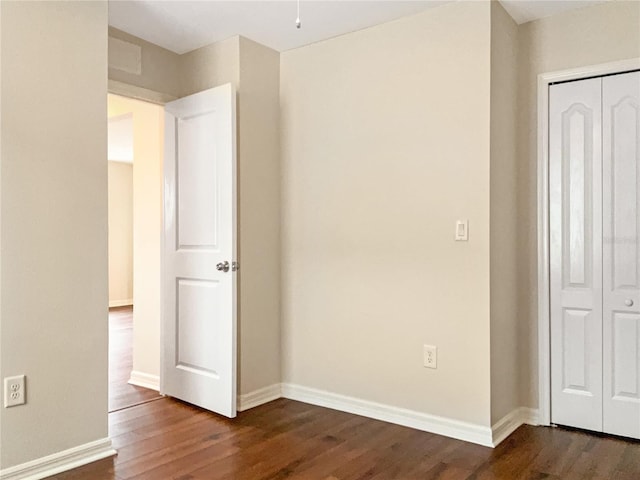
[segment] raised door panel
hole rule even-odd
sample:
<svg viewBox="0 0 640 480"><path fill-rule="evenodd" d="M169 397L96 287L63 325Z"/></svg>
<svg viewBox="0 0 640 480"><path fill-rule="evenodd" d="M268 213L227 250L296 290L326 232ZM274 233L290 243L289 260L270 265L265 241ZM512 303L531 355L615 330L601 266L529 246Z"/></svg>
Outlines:
<svg viewBox="0 0 640 480"><path fill-rule="evenodd" d="M216 121L215 112L204 112L203 114L177 119L177 135L181 140L178 145L178 161L176 167L178 198L178 249L196 248L205 249L218 249L218 169L214 136L211 132Z"/></svg>
<svg viewBox="0 0 640 480"><path fill-rule="evenodd" d="M640 397L638 378L640 372L639 363L639 343L638 339L640 315L620 312L613 312L612 319L612 340L611 344L612 354L611 394L613 399L638 404Z"/></svg>
<svg viewBox="0 0 640 480"><path fill-rule="evenodd" d="M594 326L595 319L592 312L588 310L565 309L563 317L562 336L563 355L561 360L562 370L562 392L594 397L594 381L588 367L591 363L590 358L591 351L589 347L590 333L598 326Z"/></svg>
<svg viewBox="0 0 640 480"><path fill-rule="evenodd" d="M562 228L563 288L589 288L592 277L591 233L592 227L592 201L591 196L593 152L590 148L593 144L592 134L593 130L593 111L581 103L575 103L566 111L562 113L562 173L563 209Z"/></svg>
<svg viewBox="0 0 640 480"><path fill-rule="evenodd" d="M603 260L603 330L604 342L603 389L604 432L640 438L640 403L638 399L638 374L640 370L638 350L638 335L640 316L640 256L639 251L640 203L640 71L603 78Z"/></svg>
<svg viewBox="0 0 640 480"><path fill-rule="evenodd" d="M552 423L597 430L602 429L602 341L601 318L602 314L601 243L602 228L601 213L601 79L592 79L583 81L550 86L550 232L552 412Z"/></svg>

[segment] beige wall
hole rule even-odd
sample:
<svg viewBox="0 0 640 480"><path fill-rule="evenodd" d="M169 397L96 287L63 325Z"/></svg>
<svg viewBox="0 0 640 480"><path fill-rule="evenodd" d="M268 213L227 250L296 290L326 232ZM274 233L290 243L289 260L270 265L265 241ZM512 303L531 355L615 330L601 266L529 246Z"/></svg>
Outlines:
<svg viewBox="0 0 640 480"><path fill-rule="evenodd" d="M109 306L116 306L132 304L133 300L133 165L128 163L108 161L108 198L109 258Z"/></svg>
<svg viewBox="0 0 640 480"><path fill-rule="evenodd" d="M109 26L109 37L125 41L140 47L142 60L140 75L134 74L110 67L108 73L109 79L177 97L180 96L181 88L180 63L180 55ZM120 63L114 57L114 52L109 52L110 65Z"/></svg>
<svg viewBox="0 0 640 480"><path fill-rule="evenodd" d="M133 329L133 371L157 377L160 371L160 297L161 287L160 270L162 223L162 168L164 115L162 107L144 102L113 95L108 96L109 117L129 113L133 115L133 146L134 152L133 175L133 292L134 306Z"/></svg>
<svg viewBox="0 0 640 480"><path fill-rule="evenodd" d="M2 249L1 298L0 377L25 373L27 377L27 405L0 410L0 466L4 469L73 447L107 437L107 303L108 299L107 226L107 2L1 2L1 134L1 237Z"/></svg>
<svg viewBox="0 0 640 480"><path fill-rule="evenodd" d="M235 36L226 40L183 54L180 58L180 96L184 96L228 83L233 84L237 91L240 80L240 37Z"/></svg>
<svg viewBox="0 0 640 480"><path fill-rule="evenodd" d="M520 375L522 387L522 404L534 407L538 405L537 354L537 212L536 208L537 128L537 74L621 60L640 56L640 1L612 1L604 4L577 10L522 25L519 30L519 79L518 156L520 160L518 170L518 217L519 285L518 308L520 315Z"/></svg>
<svg viewBox="0 0 640 480"><path fill-rule="evenodd" d="M441 6L420 14L281 54L281 111L283 179L283 381L483 425L490 424L489 296L489 257L490 5L485 2L459 2ZM424 343L438 346L438 370L424 369L422 351ZM455 221L469 218L470 242L454 242Z"/></svg>
<svg viewBox="0 0 640 480"><path fill-rule="evenodd" d="M239 330L240 344L239 393L248 393L281 381L280 364L280 170L279 97L280 53L240 36L240 51L239 60L240 84L238 96L238 167L239 189L239 257L241 268L239 272Z"/></svg>
<svg viewBox="0 0 640 480"><path fill-rule="evenodd" d="M520 397L518 371L518 325L519 317L517 309L517 224L518 220L516 175L517 165L516 125L518 108L517 101L517 67L518 27L498 1L491 3L491 110L490 223L491 277L490 281L491 337L491 414L492 424L520 406Z"/></svg>

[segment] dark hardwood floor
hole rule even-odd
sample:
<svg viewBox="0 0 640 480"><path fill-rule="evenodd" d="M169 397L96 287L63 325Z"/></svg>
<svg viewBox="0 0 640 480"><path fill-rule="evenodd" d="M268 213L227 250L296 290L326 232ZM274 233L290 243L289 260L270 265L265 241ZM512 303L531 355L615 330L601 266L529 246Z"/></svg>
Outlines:
<svg viewBox="0 0 640 480"><path fill-rule="evenodd" d="M133 363L132 356L133 328L133 307L119 307L109 309L109 412L162 397L156 391L131 385L127 383L130 377Z"/></svg>
<svg viewBox="0 0 640 480"><path fill-rule="evenodd" d="M230 420L168 398L159 400L109 414L110 434L119 453L117 457L103 460L50 478L62 480L125 480L203 480L226 479L251 480L282 479L337 480L360 479L532 480L635 480L640 479L640 443L557 428L523 426L497 448L491 449L349 414L282 399L239 414L236 419Z"/></svg>

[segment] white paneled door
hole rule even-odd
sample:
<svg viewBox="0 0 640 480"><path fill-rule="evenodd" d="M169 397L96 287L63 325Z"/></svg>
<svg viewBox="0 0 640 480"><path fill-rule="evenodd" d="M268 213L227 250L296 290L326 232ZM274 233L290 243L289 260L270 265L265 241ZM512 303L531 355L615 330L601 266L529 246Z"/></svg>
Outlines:
<svg viewBox="0 0 640 480"><path fill-rule="evenodd" d="M165 106L164 210L163 281L163 346L161 388L163 393L229 417L236 416L236 160L235 137L235 91L229 84L179 99Z"/></svg>
<svg viewBox="0 0 640 480"><path fill-rule="evenodd" d="M603 130L603 301L604 373L603 407L604 431L625 436L640 438L640 241L640 72L635 72L602 78Z"/></svg>
<svg viewBox="0 0 640 480"><path fill-rule="evenodd" d="M552 380L551 419L553 423L640 438L640 255L638 242L640 231L640 71L626 74L551 85L549 95L550 220L551 376Z"/></svg>
<svg viewBox="0 0 640 480"><path fill-rule="evenodd" d="M601 79L553 85L550 91L550 128L549 137L550 159L550 237L552 386L552 418L555 423L597 430L602 430L602 337L601 178Z"/></svg>

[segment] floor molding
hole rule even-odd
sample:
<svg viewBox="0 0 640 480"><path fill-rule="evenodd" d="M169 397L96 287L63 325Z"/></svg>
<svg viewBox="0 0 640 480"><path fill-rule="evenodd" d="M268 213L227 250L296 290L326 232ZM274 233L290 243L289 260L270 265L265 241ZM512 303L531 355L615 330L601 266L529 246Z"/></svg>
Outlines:
<svg viewBox="0 0 640 480"><path fill-rule="evenodd" d="M538 412L534 409L523 407L515 409L497 422L492 427L492 437L493 447L497 446L523 424L534 425L538 425Z"/></svg>
<svg viewBox="0 0 640 480"><path fill-rule="evenodd" d="M246 394L240 395L238 399L237 406L238 411L245 411L277 399L282 397L281 384L274 384Z"/></svg>
<svg viewBox="0 0 640 480"><path fill-rule="evenodd" d="M137 371L132 371L128 382L129 384L153 390L158 391L160 390L160 380L158 375L153 375Z"/></svg>
<svg viewBox="0 0 640 480"><path fill-rule="evenodd" d="M0 470L0 480L38 480L69 470L73 469L92 462L106 458L118 454L113 448L110 438L106 438L82 445L6 469Z"/></svg>
<svg viewBox="0 0 640 480"><path fill-rule="evenodd" d="M489 447L494 447L491 427L480 425L396 407L298 385L288 384L282 384L282 396L289 399L363 416L416 429Z"/></svg>
<svg viewBox="0 0 640 480"><path fill-rule="evenodd" d="M363 416L461 440L489 447L497 446L523 424L538 425L538 410L530 408L522 407L515 409L497 422L490 428L484 426L373 402L304 386L283 383L271 385L240 396L237 405L238 411L244 411L283 397L289 399Z"/></svg>
<svg viewBox="0 0 640 480"><path fill-rule="evenodd" d="M109 301L109 308L119 307L126 306L132 306L133 304L133 299L126 299L124 300L117 300Z"/></svg>

